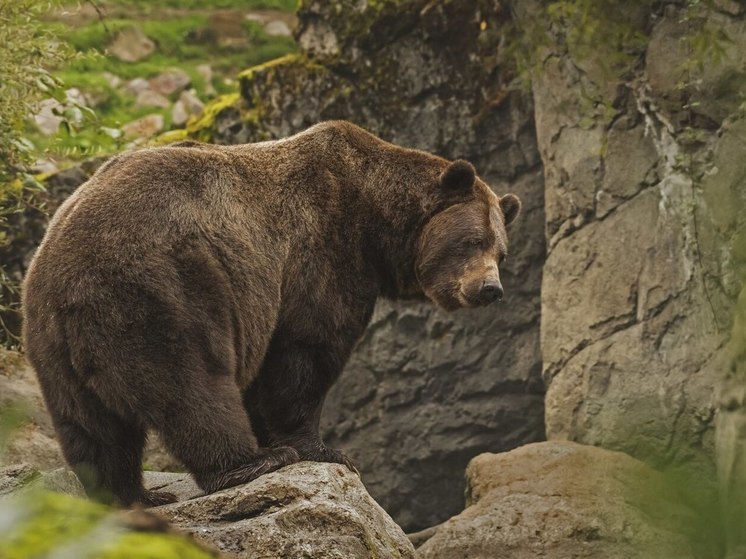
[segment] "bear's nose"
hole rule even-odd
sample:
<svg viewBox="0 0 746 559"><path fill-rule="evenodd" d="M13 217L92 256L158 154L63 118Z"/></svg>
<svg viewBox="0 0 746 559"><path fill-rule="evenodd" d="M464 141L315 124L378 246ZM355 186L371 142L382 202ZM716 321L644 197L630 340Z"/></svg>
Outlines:
<svg viewBox="0 0 746 559"><path fill-rule="evenodd" d="M503 288L499 281L493 280L485 280L480 291L480 298L484 304L488 304L498 300L502 300L503 295L504 293Z"/></svg>

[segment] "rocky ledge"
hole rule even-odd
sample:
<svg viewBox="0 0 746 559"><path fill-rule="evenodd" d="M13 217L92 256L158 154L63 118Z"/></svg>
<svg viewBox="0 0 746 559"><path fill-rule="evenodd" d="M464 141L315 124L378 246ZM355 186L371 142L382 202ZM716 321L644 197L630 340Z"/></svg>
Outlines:
<svg viewBox="0 0 746 559"><path fill-rule="evenodd" d="M263 476L251 483L208 495L202 496L188 475L172 474L150 474L146 476L149 488L162 488L188 500L152 509L180 529L187 532L227 553L253 559L275 557L344 559L355 558L414 558L414 548L401 529L368 494L359 477L341 465L303 462Z"/></svg>
<svg viewBox="0 0 746 559"><path fill-rule="evenodd" d="M414 548L402 530L369 495L358 476L341 465L303 462L263 476L253 482L204 496L188 474L145 472L145 485L151 489L164 489L177 495L180 502L148 510L150 520L142 521L142 510L118 516L120 524L140 531L165 531L154 519L163 519L179 532L187 533L208 549L215 549L226 556L251 559L284 557L338 559L403 559L416 557ZM26 502L38 502L35 491L47 490L79 497L83 495L82 487L68 470L60 469L47 473L39 473L28 465L14 465L0 470L0 513L8 507L7 496L16 495L22 508ZM79 500L81 507L94 506L88 502ZM0 541L4 537L0 525Z"/></svg>

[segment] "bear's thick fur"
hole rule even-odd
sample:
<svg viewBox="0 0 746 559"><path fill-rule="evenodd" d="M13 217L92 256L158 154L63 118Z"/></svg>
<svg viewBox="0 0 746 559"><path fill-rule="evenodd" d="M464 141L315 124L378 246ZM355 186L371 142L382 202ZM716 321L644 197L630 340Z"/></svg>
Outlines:
<svg viewBox="0 0 746 559"><path fill-rule="evenodd" d="M322 444L318 421L324 399L370 319L377 298L427 298L447 309L483 305L503 296L497 266L508 250L505 227L519 212L520 202L513 194L498 198L476 175L471 165L392 145L347 122L327 122L284 140L237 146L216 146L192 143L132 152L112 158L58 210L26 276L24 292L25 336L28 355L35 368L66 459L78 471L90 494L126 505L164 503L174 496L142 489L141 460L147 428L159 432L168 447L208 492L244 482L301 459L351 464L345 455Z"/></svg>

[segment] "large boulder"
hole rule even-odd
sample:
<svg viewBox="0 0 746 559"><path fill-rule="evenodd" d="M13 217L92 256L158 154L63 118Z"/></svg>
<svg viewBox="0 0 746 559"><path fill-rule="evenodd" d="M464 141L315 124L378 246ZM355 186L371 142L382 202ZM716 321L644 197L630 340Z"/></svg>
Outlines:
<svg viewBox="0 0 746 559"><path fill-rule="evenodd" d="M277 557L340 559L399 559L414 558L414 548L401 529L369 495L358 476L341 465L304 462L262 476L251 483L204 496L199 491L189 477L176 474L152 474L145 477L148 487L170 491L187 500L150 510L170 521L174 526L223 551L247 559Z"/></svg>
<svg viewBox="0 0 746 559"><path fill-rule="evenodd" d="M691 542L690 536L706 533L693 510L684 501L674 485L660 473L625 454L564 441L531 444L503 454L483 454L471 461L467 470L468 494L467 509L445 523L417 550L420 559L488 559L499 557L522 559L549 557L624 559L632 557L647 557L659 559L683 559L702 556L701 542Z"/></svg>

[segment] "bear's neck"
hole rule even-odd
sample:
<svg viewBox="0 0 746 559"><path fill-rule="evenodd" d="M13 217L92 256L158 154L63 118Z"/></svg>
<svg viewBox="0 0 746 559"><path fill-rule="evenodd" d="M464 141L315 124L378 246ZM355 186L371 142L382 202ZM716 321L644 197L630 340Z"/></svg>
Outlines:
<svg viewBox="0 0 746 559"><path fill-rule="evenodd" d="M351 260L348 265L364 277L377 282L377 294L393 299L425 297L414 272L420 233L429 216L427 188L436 183L446 161L425 152L403 148L386 142L358 127L346 122L327 122L291 138L291 146L301 165L305 184L325 184L304 194L313 198L323 191L322 200L316 200L310 207L324 208L323 213L315 218L330 235L348 244L340 253L348 252Z"/></svg>
<svg viewBox="0 0 746 559"><path fill-rule="evenodd" d="M434 156L413 150L408 150L382 142L383 146L378 152L360 154L359 167L364 172L352 172L348 177L348 187L359 193L359 202L347 210L356 221L349 225L352 229L362 226L359 242L364 258L375 274L378 280L380 295L392 299L416 299L425 297L416 276L415 267L419 237L425 223L429 217L426 187L437 179L439 165L433 165Z"/></svg>

